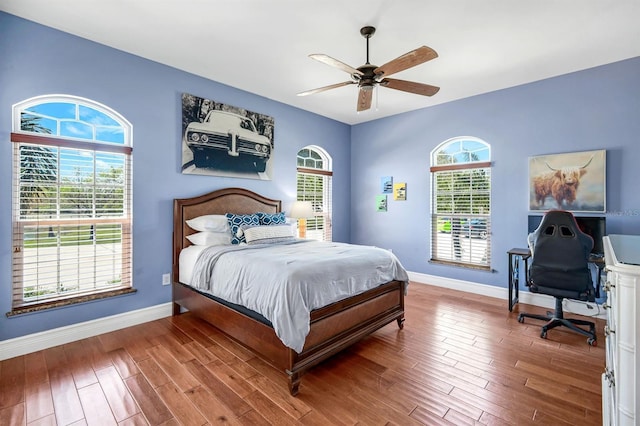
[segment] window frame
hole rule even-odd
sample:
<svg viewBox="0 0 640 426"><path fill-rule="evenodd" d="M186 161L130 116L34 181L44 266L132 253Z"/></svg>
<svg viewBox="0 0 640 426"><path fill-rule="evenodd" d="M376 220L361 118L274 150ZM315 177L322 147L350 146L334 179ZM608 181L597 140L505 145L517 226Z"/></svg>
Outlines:
<svg viewBox="0 0 640 426"><path fill-rule="evenodd" d="M12 184L13 195L12 200L12 282L11 311L6 315L11 316L135 292L132 281L132 210L132 126L125 118L110 108L94 101L76 96L55 94L34 97L13 105L13 129L10 140L13 145ZM54 291L51 297L35 297L30 300L25 298L24 273L39 272L39 261L46 262L39 253L30 253L28 259L36 259L31 268L24 265L26 249L25 227L35 227L37 233L40 226L58 230L53 247L56 254L48 263L57 270L56 276L62 276L63 262L77 262L78 266L87 259L93 270L93 280L79 273L74 278L76 283L86 279L89 289L78 286L78 290L65 292ZM28 146L49 149L56 157L54 169L55 181L44 185L54 189L55 218L24 217L21 194L24 183L21 178L23 154L23 148ZM63 166L60 156L73 150L83 153L91 167L91 213L86 217L64 215L61 211L62 201L61 195ZM75 109L75 118L48 117L38 113L41 119L55 122L55 134L24 130L22 126L22 113L36 115L28 108L58 103L73 105ZM100 225L118 229L119 249L107 258L120 260L120 281L110 280L100 282L97 264L106 257L98 255L96 247L108 238L97 230ZM122 184L103 185L96 177L101 152L106 156L122 157ZM81 246L92 249L82 249L79 243L76 255L64 257L60 254L65 246L61 234L74 226L78 229L90 227L91 242ZM121 212L98 214L97 195L100 189L122 187ZM92 138L60 136L63 121L72 127L75 123L91 130ZM110 124L87 121L80 111L101 113ZM104 134L99 134L106 129L123 135L121 143L105 140ZM36 279L35 291L40 292L40 280ZM86 184L66 185L80 188Z"/></svg>
<svg viewBox="0 0 640 426"><path fill-rule="evenodd" d="M476 137L464 136L450 139L439 144L431 153L430 162L431 193L430 236L430 262L473 269L491 270L491 251L492 247L491 226L491 145ZM465 142L481 148L476 151L483 153L481 158L472 151L464 150L447 153L448 149L457 146L463 147ZM460 194L461 208L456 208L456 192ZM446 183L447 178L451 181L450 186L445 189L438 186ZM449 210L438 206L448 204L447 198L451 198ZM466 160L460 161L463 156ZM445 157L450 157L447 162Z"/></svg>
<svg viewBox="0 0 640 426"><path fill-rule="evenodd" d="M332 241L332 162L331 158L325 150L317 146L305 146L298 151L296 158L297 169L296 180L296 201L311 201L315 214L313 218L306 220L307 232L307 238L323 241ZM300 188L300 179L305 176L310 176L322 180L322 197L317 197L314 193L309 194ZM322 163L322 167L310 167L310 163L303 166L298 165L299 160L301 159L300 154L303 150L308 150L316 154ZM322 220L321 224L322 228L322 239L312 238L309 234L313 235L317 230L318 222L314 222L314 218Z"/></svg>

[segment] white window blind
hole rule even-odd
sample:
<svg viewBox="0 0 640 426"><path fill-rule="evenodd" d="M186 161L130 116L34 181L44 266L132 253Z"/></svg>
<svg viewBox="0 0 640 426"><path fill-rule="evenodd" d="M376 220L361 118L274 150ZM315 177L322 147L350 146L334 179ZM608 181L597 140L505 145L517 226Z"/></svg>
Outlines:
<svg viewBox="0 0 640 426"><path fill-rule="evenodd" d="M463 138L449 141L437 148L432 155L431 175L432 179L431 252L431 261L489 270L491 262L491 176L489 147L486 143L472 138Z"/></svg>
<svg viewBox="0 0 640 426"><path fill-rule="evenodd" d="M332 241L332 236L331 222L332 216L332 208L331 204L332 196L332 171L327 169L331 166L327 155L322 151L317 148L305 148L298 153L297 162L297 201L311 201L315 213L314 217L306 219L306 234L308 239L313 239L323 241Z"/></svg>
<svg viewBox="0 0 640 426"><path fill-rule="evenodd" d="M132 256L131 219L131 148L125 144L123 127L95 107L89 108L73 98L73 101L29 104L18 112L21 116L19 132L11 133L14 145L13 248L13 282L12 309L20 314L30 307L45 307L82 301L103 293L131 289L131 260ZM64 138L66 130L85 137L73 139Z"/></svg>

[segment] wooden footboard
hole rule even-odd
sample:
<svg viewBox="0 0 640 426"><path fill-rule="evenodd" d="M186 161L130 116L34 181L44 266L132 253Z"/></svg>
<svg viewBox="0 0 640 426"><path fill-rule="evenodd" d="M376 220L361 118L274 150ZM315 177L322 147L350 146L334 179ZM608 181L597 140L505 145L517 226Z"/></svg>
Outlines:
<svg viewBox="0 0 640 426"><path fill-rule="evenodd" d="M214 326L236 341L249 349L264 360L288 375L290 393L294 395L298 394L301 377L307 370L389 323L395 320L402 329L404 318L404 283L393 281L376 288L312 312L309 332L303 350L300 354L285 346L276 335L273 328L222 304L180 283L173 283L174 314L178 314L181 306Z"/></svg>
<svg viewBox="0 0 640 426"><path fill-rule="evenodd" d="M286 371L289 376L289 387L292 395L297 395L301 375L310 368L395 320L402 329L404 321L404 283L393 281L379 287L312 312L311 317L310 331L305 341L303 351L299 354L289 349L292 357L292 361Z"/></svg>

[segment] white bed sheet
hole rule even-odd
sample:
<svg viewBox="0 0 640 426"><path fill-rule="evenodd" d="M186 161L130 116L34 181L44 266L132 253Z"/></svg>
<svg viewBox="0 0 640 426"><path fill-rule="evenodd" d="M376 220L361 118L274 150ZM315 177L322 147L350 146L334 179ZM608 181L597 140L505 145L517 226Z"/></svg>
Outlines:
<svg viewBox="0 0 640 426"><path fill-rule="evenodd" d="M208 248L207 246L200 246L192 245L180 251L179 262L179 281L184 284L191 285L194 267L199 256L201 252Z"/></svg>

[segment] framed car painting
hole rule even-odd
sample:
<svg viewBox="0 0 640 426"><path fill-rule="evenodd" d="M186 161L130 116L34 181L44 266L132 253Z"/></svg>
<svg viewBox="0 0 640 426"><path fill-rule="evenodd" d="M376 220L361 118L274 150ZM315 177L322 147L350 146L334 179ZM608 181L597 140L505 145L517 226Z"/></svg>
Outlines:
<svg viewBox="0 0 640 426"><path fill-rule="evenodd" d="M182 173L267 180L271 179L274 150L274 119L266 115L185 93L182 97Z"/></svg>

